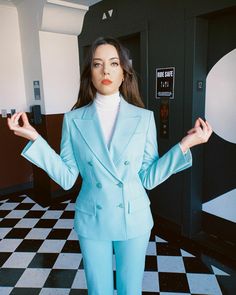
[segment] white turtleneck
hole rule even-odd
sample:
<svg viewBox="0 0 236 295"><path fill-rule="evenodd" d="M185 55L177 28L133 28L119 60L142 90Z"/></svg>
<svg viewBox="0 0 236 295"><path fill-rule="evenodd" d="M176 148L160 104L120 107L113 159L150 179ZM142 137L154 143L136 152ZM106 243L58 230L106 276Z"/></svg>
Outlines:
<svg viewBox="0 0 236 295"><path fill-rule="evenodd" d="M98 93L96 95L94 100L99 119L102 131L104 136L105 142L109 149L111 139L114 129L120 104L120 94L118 91L117 93L110 95L102 95Z"/></svg>

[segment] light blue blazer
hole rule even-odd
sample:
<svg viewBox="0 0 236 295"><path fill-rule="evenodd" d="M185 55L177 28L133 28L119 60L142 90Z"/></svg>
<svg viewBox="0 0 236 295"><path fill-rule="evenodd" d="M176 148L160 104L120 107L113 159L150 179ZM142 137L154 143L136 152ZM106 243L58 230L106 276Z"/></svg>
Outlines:
<svg viewBox="0 0 236 295"><path fill-rule="evenodd" d="M76 201L74 227L78 234L88 238L110 240L124 240L142 235L151 229L153 225L153 220L150 209L150 202L145 188L149 190L158 185L173 174L191 166L192 162L191 151L183 154L178 143L160 158L158 154L156 130L153 112L130 104L121 98L120 108L109 150L106 146L94 103L66 113L64 117L63 124L60 156L55 152L40 135L34 142L29 142L22 152L23 156L34 164L46 171L51 178L67 191L72 187L80 173L83 180L81 189Z"/></svg>

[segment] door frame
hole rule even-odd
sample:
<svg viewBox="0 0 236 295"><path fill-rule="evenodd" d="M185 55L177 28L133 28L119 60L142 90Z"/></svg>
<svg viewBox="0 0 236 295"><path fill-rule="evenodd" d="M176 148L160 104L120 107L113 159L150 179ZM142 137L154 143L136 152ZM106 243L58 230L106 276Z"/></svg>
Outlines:
<svg viewBox="0 0 236 295"><path fill-rule="evenodd" d="M209 248L227 258L236 263L235 246L232 242L231 246L226 239L224 241L225 229L229 230L233 232L233 225L225 220L213 215L202 212L203 194L203 187L205 147L204 145L192 150L193 158L197 159L192 168L186 175L186 189L183 196L182 227L182 234L185 236L198 242L205 247ZM184 100L184 126L193 126L195 119L200 116L205 117L205 101L206 79L209 70L208 67L208 21L210 14L205 16L193 17L186 19L185 30L186 37L185 40L185 85ZM203 88L198 90L198 82L203 80Z"/></svg>

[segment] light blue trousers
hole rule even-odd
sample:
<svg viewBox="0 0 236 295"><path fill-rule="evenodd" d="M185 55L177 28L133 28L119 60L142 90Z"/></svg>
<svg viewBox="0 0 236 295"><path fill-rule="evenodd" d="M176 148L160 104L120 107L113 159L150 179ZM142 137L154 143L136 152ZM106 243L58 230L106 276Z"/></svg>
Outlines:
<svg viewBox="0 0 236 295"><path fill-rule="evenodd" d="M82 253L85 272L88 290L88 295L114 295L113 270L113 248L114 248L116 271L116 286L118 295L142 295L142 283L145 264L145 257L150 235L150 231L148 233L137 238L121 241L111 241L95 240L89 239L79 236L80 247Z"/></svg>

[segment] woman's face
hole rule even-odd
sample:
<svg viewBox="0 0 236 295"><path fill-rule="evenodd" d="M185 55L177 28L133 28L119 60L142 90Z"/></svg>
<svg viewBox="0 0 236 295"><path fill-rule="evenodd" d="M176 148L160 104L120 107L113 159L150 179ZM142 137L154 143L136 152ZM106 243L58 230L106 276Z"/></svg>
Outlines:
<svg viewBox="0 0 236 295"><path fill-rule="evenodd" d="M94 86L99 93L103 95L110 95L115 93L119 91L119 88L123 80L124 75L123 74L123 69L121 68L120 61L118 53L116 49L113 45L107 44L99 45L96 49L93 57L91 75L92 73L92 82Z"/></svg>

